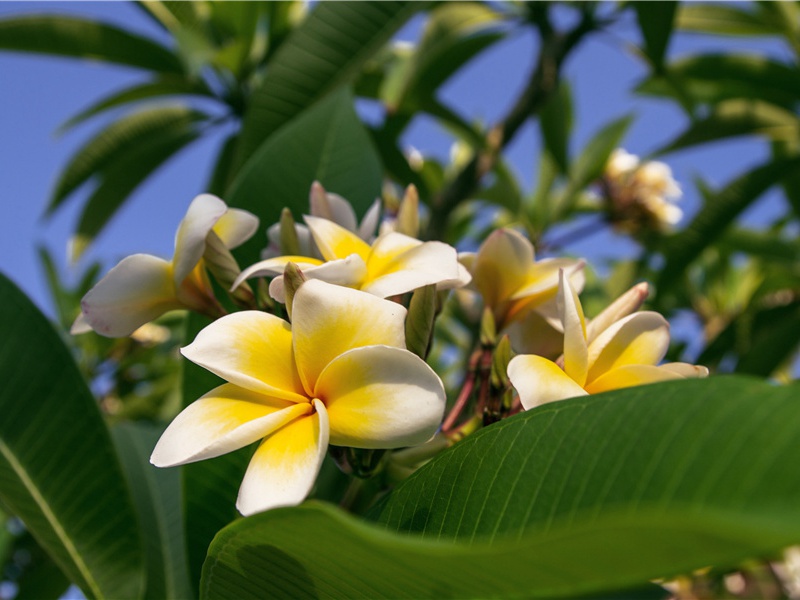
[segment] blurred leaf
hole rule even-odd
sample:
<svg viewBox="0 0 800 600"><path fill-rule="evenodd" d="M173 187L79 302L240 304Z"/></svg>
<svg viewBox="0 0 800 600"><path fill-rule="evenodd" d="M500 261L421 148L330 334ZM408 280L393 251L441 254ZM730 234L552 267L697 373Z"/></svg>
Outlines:
<svg viewBox="0 0 800 600"><path fill-rule="evenodd" d="M188 80L164 77L151 82L130 87L106 97L68 120L59 127L58 134L63 133L90 118L106 110L141 100L179 95L195 95L208 96L212 95L206 86L201 82Z"/></svg>
<svg viewBox="0 0 800 600"><path fill-rule="evenodd" d="M193 596L188 574L182 509L180 472L176 469L160 469L150 464L149 457L163 429L149 424L128 422L115 426L111 432L129 482L142 529L145 548L147 582L145 598L164 598L187 599Z"/></svg>
<svg viewBox="0 0 800 600"><path fill-rule="evenodd" d="M767 36L776 34L781 32L773 24L766 21L757 14L751 11L753 3L735 5L716 3L681 3L677 18L677 28L685 30L726 35L744 35Z"/></svg>
<svg viewBox="0 0 800 600"><path fill-rule="evenodd" d="M675 1L659 1L657 2L633 2L632 5L636 12L638 22L644 41L644 51L656 71L661 71L674 24L676 11L679 3Z"/></svg>
<svg viewBox="0 0 800 600"><path fill-rule="evenodd" d="M736 251L743 252L768 261L779 261L791 264L800 264L800 240L791 240L785 239L774 233L747 229L731 229L720 238L718 245L728 251Z"/></svg>
<svg viewBox="0 0 800 600"><path fill-rule="evenodd" d="M231 182L230 177L231 177L232 163L238 139L238 133L233 133L227 137L220 147L219 152L214 162L214 169L206 185L205 190L209 193L219 196L224 196Z"/></svg>
<svg viewBox="0 0 800 600"><path fill-rule="evenodd" d="M569 85L562 81L559 85L557 90L550 98L542 110L539 117L539 123L544 141L545 148L555 161L561 173L566 174L569 170L569 139L573 122L573 112L571 92Z"/></svg>
<svg viewBox="0 0 800 600"><path fill-rule="evenodd" d="M491 173L484 177L484 181L488 182L488 186L472 194L476 197L487 201L504 208L513 214L518 212L522 203L522 191L520 188L519 183L512 170L506 162L502 160L498 160Z"/></svg>
<svg viewBox="0 0 800 600"><path fill-rule="evenodd" d="M381 530L330 506L313 502L298 507L273 510L241 520L222 531L211 545L201 584L201 598L255 598L264 596L406 598L433 597L556 597L611 592L710 565L733 566L745 558L772 553L800 539L800 520L794 507L800 479L794 466L800 420L796 405L797 386L777 387L746 378L718 378L644 386L547 405L503 421L470 436L424 466L400 485L374 513L388 530Z"/></svg>
<svg viewBox="0 0 800 600"><path fill-rule="evenodd" d="M764 56L737 54L705 54L686 57L670 65L667 69L669 77L656 75L647 79L638 85L637 92L644 94L678 99L679 95L675 88L677 84L681 89L680 97L688 97L695 103L717 104L723 101L738 98L758 100L778 105L792 111L800 98L800 70Z"/></svg>
<svg viewBox="0 0 800 600"><path fill-rule="evenodd" d="M770 308L760 311L756 314L750 332L750 347L745 351L741 352L736 368L736 372L768 377L797 351L800 341L800 301L795 300L789 304Z"/></svg>
<svg viewBox="0 0 800 600"><path fill-rule="evenodd" d="M206 25L206 20L200 17L200 13L203 9L207 9L208 2L193 1L195 2L150 0L138 0L134 3L146 14L166 29L174 33L182 29L202 31Z"/></svg>
<svg viewBox="0 0 800 600"><path fill-rule="evenodd" d="M24 15L0 20L0 49L5 50L31 52L98 60L165 73L183 73L183 67L178 57L165 47L151 40L105 24L64 15Z"/></svg>
<svg viewBox="0 0 800 600"><path fill-rule="evenodd" d="M104 129L81 147L72 157L60 175L46 213L51 214L64 202L67 197L88 180L119 163L121 157L130 151L132 146L140 145L158 137L166 130L185 130L191 125L208 117L204 114L184 106L163 106L163 107L144 109L121 118Z"/></svg>
<svg viewBox="0 0 800 600"><path fill-rule="evenodd" d="M69 587L71 583L58 566L27 530L14 539L11 548L11 561L7 563L3 578L7 580L10 573L11 579L17 589L14 600L41 600L45 598L61 598ZM0 567L3 560L0 556Z"/></svg>
<svg viewBox="0 0 800 600"><path fill-rule="evenodd" d="M182 121L164 125L161 130L127 145L122 153L116 156L114 162L109 164L103 169L100 183L91 195L82 210L76 233L71 244L72 261L76 261L139 185L156 170L183 148L198 138L201 133Z"/></svg>
<svg viewBox="0 0 800 600"><path fill-rule="evenodd" d="M13 283L0 275L0 326L5 335L0 354L3 385L0 397L0 501L20 518L66 574L90 597L128 598L138 596L143 583L142 556L136 518L111 440L95 402L77 370L70 354L50 324Z"/></svg>
<svg viewBox="0 0 800 600"><path fill-rule="evenodd" d="M259 216L264 226L277 222L284 207L307 210L306 204L311 183L315 180L320 181L326 189L339 194L351 202L358 215L363 215L376 196L381 195L382 167L369 137L353 109L353 100L347 89L343 88L312 108L270 138L242 169L226 195L226 199L230 205L249 210ZM244 265L255 261L264 242L263 238L255 237L239 249Z"/></svg>
<svg viewBox="0 0 800 600"><path fill-rule="evenodd" d="M666 239L664 251L665 265L658 278L656 287L661 295L681 276L688 265L699 256L704 249L715 241L746 208L772 186L778 184L782 178L800 167L800 157L772 160L742 175L708 198L700 211L684 230Z"/></svg>
<svg viewBox="0 0 800 600"><path fill-rule="evenodd" d="M354 80L365 61L400 29L410 17L427 6L425 2L386 1L382 2L364 1L357 4L345 2L325 2L317 4L309 16L290 34L270 61L267 74L252 93L249 107L244 117L236 164L242 166L274 132L307 109L344 85Z"/></svg>
<svg viewBox="0 0 800 600"><path fill-rule="evenodd" d="M773 105L756 101L742 100L730 100L717 104L711 114L690 124L686 130L671 141L655 151L652 155L660 155L691 147L732 137L746 135L763 135L775 140L796 139L800 131L800 122L795 114Z"/></svg>

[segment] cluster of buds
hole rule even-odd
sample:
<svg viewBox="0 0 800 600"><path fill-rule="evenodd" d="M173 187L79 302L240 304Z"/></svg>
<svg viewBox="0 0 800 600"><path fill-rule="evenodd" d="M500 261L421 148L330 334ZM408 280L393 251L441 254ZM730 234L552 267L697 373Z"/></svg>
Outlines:
<svg viewBox="0 0 800 600"><path fill-rule="evenodd" d="M609 220L619 230L634 235L652 231L667 232L680 221L683 212L673 203L681 197L681 189L672 176L671 168L664 163L656 161L641 162L638 157L620 148L612 152L600 182L603 190L605 204Z"/></svg>
<svg viewBox="0 0 800 600"><path fill-rule="evenodd" d="M146 255L127 257L84 297L74 332L92 329L107 336L126 336L166 311L178 308L193 310L214 319L181 354L226 381L184 409L167 428L153 451L151 463L164 468L211 458L259 441L241 486L237 507L244 514L300 503L311 491L328 450L350 475L368 476L384 466L391 479L405 476L440 451L476 429L544 403L649 382L706 375L705 369L678 362L659 366L669 343L668 323L657 313L637 312L648 292L639 284L590 322L585 319L578 296L584 284L584 261L564 258L537 260L531 242L512 228L493 231L475 253L460 254L447 243L417 240L419 199L413 186L391 207L380 226L379 204L373 205L360 225L348 202L315 183L310 190L310 213L299 225L285 209L280 222L268 229L269 246L263 260L242 270L229 251L255 233L258 218L207 194L194 199L178 229L172 261ZM471 354L460 390L447 414L444 384L425 360L434 341L434 322L450 289L472 295L483 307L477 346ZM266 303L250 289L247 280L267 277L270 300ZM218 299L214 292L228 289L228 298Z"/></svg>

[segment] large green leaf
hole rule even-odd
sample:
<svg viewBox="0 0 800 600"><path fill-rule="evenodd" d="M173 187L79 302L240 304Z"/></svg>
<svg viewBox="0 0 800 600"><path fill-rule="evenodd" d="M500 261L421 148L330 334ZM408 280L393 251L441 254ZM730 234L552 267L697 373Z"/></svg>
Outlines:
<svg viewBox="0 0 800 600"><path fill-rule="evenodd" d="M265 226L278 221L282 208L287 206L305 212L311 182L318 179L328 190L340 194L352 203L357 214L363 214L380 191L382 174L381 164L370 138L353 109L353 98L344 87L269 138L241 171L226 196L226 201L231 205L249 210L258 215ZM256 237L238 250L248 263L257 260L259 250L265 245L265 239Z"/></svg>
<svg viewBox="0 0 800 600"><path fill-rule="evenodd" d="M283 125L341 86L354 80L363 64L414 14L427 6L424 2L387 1L383 2L366 1L358 3L340 2L320 2L305 21L293 31L270 61L266 75L251 95L250 104L244 118L237 164L241 165L250 158L264 141Z"/></svg>
<svg viewBox="0 0 800 600"><path fill-rule="evenodd" d="M113 26L64 15L27 15L0 20L0 49L50 54L105 61L165 73L183 73L183 66L177 56L165 47L147 38L135 35Z"/></svg>
<svg viewBox="0 0 800 600"><path fill-rule="evenodd" d="M110 437L93 398L81 377L71 355L52 326L13 283L0 274L0 324L4 337L0 352L0 373L3 381L0 402L0 501L20 518L66 574L90 597L130 598L139 596L143 582L142 557L137 521Z"/></svg>
<svg viewBox="0 0 800 600"><path fill-rule="evenodd" d="M181 484L179 471L175 469L160 469L150 464L149 457L163 429L149 423L120 423L112 429L112 434L128 478L144 534L147 576L146 598L190 599L194 596L188 577L181 497Z"/></svg>
<svg viewBox="0 0 800 600"><path fill-rule="evenodd" d="M666 262L659 276L656 286L660 294L669 290L674 281L681 276L688 265L697 258L702 251L716 240L734 221L744 210L772 186L779 184L782 178L791 174L800 166L800 156L791 158L772 160L742 175L716 193L709 194L701 210L684 230L666 240L664 253Z"/></svg>
<svg viewBox="0 0 800 600"><path fill-rule="evenodd" d="M800 479L794 465L800 454L795 441L800 433L800 413L796 409L797 386L777 387L752 379L722 378L645 386L548 405L504 421L469 437L428 464L396 489L374 513L386 529L382 530L318 502L245 518L222 531L212 544L203 574L200 597L275 598L555 597L597 593L646 584L647 579L674 575L707 565L731 566L748 557L769 554L800 540L800 517L796 510Z"/></svg>

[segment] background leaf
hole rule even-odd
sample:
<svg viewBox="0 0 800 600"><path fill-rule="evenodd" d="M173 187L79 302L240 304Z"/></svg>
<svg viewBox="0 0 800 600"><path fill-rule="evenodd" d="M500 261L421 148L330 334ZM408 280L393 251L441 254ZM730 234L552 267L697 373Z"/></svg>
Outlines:
<svg viewBox="0 0 800 600"><path fill-rule="evenodd" d="M4 342L0 350L0 375L4 381L0 397L0 501L21 519L67 575L90 597L132 598L139 595L143 582L142 557L137 521L110 437L94 401L63 342L48 321L9 280L0 274L0 326L4 333Z"/></svg>

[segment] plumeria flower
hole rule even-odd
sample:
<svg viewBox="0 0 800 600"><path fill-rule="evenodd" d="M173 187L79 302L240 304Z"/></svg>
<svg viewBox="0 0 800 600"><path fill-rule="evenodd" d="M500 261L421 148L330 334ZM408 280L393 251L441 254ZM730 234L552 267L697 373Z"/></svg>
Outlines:
<svg viewBox="0 0 800 600"><path fill-rule="evenodd" d="M372 243L379 221L381 204L379 199L374 201L359 224L354 210L351 204L341 196L327 191L318 181L313 181L309 195L309 207L311 216L328 219L354 233L367 243ZM307 226L295 222L295 229L300 251L303 255L320 259L322 256L316 246ZM281 255L281 245L280 238L281 223L276 223L268 228L267 233L269 244L266 250L262 254L262 258L266 259Z"/></svg>
<svg viewBox="0 0 800 600"><path fill-rule="evenodd" d="M126 336L169 310L185 308L206 314L215 314L218 308L204 264L203 257L210 236L216 235L226 248L234 248L250 238L258 227L258 218L246 211L229 208L220 198L205 193L193 199L176 233L174 255L171 261L147 254L136 254L125 258L105 275L81 300L82 312L72 329L73 334L92 329L105 336L114 337Z"/></svg>
<svg viewBox="0 0 800 600"><path fill-rule="evenodd" d="M459 287L469 282L470 276L459 263L455 248L440 242L424 242L400 233L392 232L381 235L370 245L355 234L330 220L306 215L305 221L324 260L301 256L284 256L265 260L244 269L234 284L234 288L247 278L278 275L270 284L270 295L279 302L285 302L282 273L287 263L294 262L302 269L305 277L361 290L383 298L398 295L434 283L440 289Z"/></svg>
<svg viewBox="0 0 800 600"><path fill-rule="evenodd" d="M640 162L638 157L620 148L613 151L605 168L603 179L607 192L612 221L622 229L635 229L645 224L660 230L668 230L679 222L683 213L674 203L682 194L680 187L673 177L670 167L664 163L656 161Z"/></svg>
<svg viewBox="0 0 800 600"><path fill-rule="evenodd" d="M175 466L214 457L262 440L247 469L236 506L245 515L280 506L299 504L310 492L329 444L368 449L388 449L422 444L433 436L442 419L446 396L440 379L422 359L405 349L404 322L406 311L401 305L357 291L309 279L294 292L291 325L278 317L258 311L242 311L221 318L202 330L192 344L182 349L184 356L228 381L185 408L165 431L153 452L150 462L159 467Z"/></svg>
<svg viewBox="0 0 800 600"><path fill-rule="evenodd" d="M520 355L513 358L508 367L509 379L518 392L523 407L527 410L539 405L563 399L665 380L708 376L708 370L704 367L683 363L672 363L656 366L663 358L669 346L669 324L662 316L654 312L637 312L620 319L599 332L589 343L585 317L577 294L562 270L559 281L558 302L564 329L563 366L538 355Z"/></svg>
<svg viewBox="0 0 800 600"><path fill-rule="evenodd" d="M536 262L533 244L514 229L502 228L496 230L487 237L476 253L461 253L458 258L472 274L474 286L483 298L484 305L491 308L498 331L523 318L530 310L539 309L546 318L553 312L547 310L549 301L555 298L558 285L558 274L560 269L566 270L578 288L582 289L584 281L582 272L583 262L575 259L546 259Z"/></svg>

